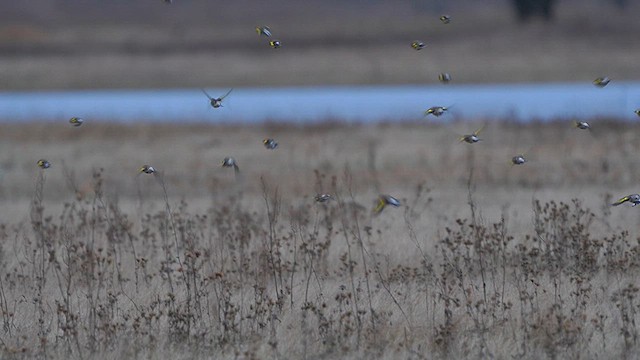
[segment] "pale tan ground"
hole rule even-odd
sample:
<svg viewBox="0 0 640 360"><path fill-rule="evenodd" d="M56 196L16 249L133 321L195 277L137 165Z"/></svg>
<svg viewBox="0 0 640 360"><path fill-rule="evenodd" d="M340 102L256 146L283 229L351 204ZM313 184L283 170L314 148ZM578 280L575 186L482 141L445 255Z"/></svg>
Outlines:
<svg viewBox="0 0 640 360"><path fill-rule="evenodd" d="M474 131L480 124L437 125L426 123L370 126L327 125L300 127L274 125L237 127L202 125L114 125L87 123L76 129L65 124L3 125L0 131L1 200L0 255L0 306L4 330L0 338L2 357L101 358L481 358L573 358L634 357L638 350L637 299L639 209L628 206L609 207L616 198L638 190L637 125L595 121L592 132L580 131L567 122L528 125L487 123L477 144L458 143L457 135ZM388 193L402 200L403 206L370 215L377 193ZM242 176L236 180L233 170L219 166L225 156L236 157ZM321 191L333 194L337 198L325 206L314 203L311 197ZM134 175L143 162L155 166L163 175ZM508 159L522 151L531 161L522 167L511 166ZM275 151L266 150L260 141L269 135L281 143ZM43 172L34 165L41 156L51 161L53 167ZM533 201L550 202L548 210L534 210ZM470 210L468 180L472 167L471 196L475 217ZM29 202L33 199L43 207L43 216ZM173 216L167 215L163 184ZM36 196L36 185L43 184L42 196ZM93 179L92 173L101 167L102 175ZM495 227L504 218L505 228Z"/></svg>

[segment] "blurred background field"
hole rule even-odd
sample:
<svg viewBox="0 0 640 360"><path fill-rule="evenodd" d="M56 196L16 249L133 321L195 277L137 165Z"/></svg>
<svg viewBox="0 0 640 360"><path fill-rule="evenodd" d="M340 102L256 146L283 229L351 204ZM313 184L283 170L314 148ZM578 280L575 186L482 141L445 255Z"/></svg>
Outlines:
<svg viewBox="0 0 640 360"><path fill-rule="evenodd" d="M35 0L27 2L3 2L0 6L0 89L172 88L363 84L436 84L438 72L450 72L457 83L495 83L567 81L589 82L598 76L608 76L616 80L635 80L639 78L636 63L640 50L636 40L640 27L634 17L640 4L630 1L623 7L613 0L556 1L553 19L549 21L534 16L526 22L518 22L512 1L422 1L410 0L388 1L233 1L177 0L170 6L159 0L101 1ZM267 24L284 46L276 51L256 35L254 27ZM412 40L423 40L428 46L418 53L409 47ZM445 26L437 18L444 13L452 15L452 22Z"/></svg>

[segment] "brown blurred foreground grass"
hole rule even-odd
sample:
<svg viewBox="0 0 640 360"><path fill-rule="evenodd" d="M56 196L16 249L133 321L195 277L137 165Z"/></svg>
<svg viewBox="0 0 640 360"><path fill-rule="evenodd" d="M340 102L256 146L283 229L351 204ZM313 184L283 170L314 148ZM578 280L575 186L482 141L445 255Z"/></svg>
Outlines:
<svg viewBox="0 0 640 360"><path fill-rule="evenodd" d="M639 215L634 207L610 207L613 198L637 191L638 163L637 124L593 121L593 132L582 131L563 121L546 124L487 123L477 144L458 143L457 136L477 129L481 123L377 125L254 126L85 124L77 129L64 124L2 125L0 131L0 219L0 312L3 329L0 338L1 358L387 358L573 358L634 357L638 350ZM371 215L374 199L381 192L400 198L402 206ZM239 176L219 165L225 156L233 156L241 166ZM155 166L161 175L135 175L137 167L145 163ZM523 166L510 166L510 157L523 152L531 161ZM262 147L261 139L272 136L281 144L273 152ZM334 194L333 202L316 204L312 196L319 192ZM34 165L42 156L53 163L45 172Z"/></svg>

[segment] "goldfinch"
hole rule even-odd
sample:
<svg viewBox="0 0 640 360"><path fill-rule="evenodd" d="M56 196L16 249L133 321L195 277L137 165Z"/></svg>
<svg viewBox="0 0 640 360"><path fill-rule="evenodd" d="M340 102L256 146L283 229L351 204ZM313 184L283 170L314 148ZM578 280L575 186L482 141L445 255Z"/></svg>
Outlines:
<svg viewBox="0 0 640 360"><path fill-rule="evenodd" d="M82 125L84 121L82 118L76 117L72 117L69 121L69 123L75 127L78 127Z"/></svg>
<svg viewBox="0 0 640 360"><path fill-rule="evenodd" d="M441 15L443 16L439 16L441 17L439 18L441 22L445 24L449 24L451 20L451 17L448 15Z"/></svg>
<svg viewBox="0 0 640 360"><path fill-rule="evenodd" d="M515 156L511 159L512 165L522 165L526 163L527 161L524 156L525 155L520 154Z"/></svg>
<svg viewBox="0 0 640 360"><path fill-rule="evenodd" d="M263 141L263 145L266 146L264 147L270 150L275 150L273 149L277 148L278 144L274 139L269 138L265 138Z"/></svg>
<svg viewBox="0 0 640 360"><path fill-rule="evenodd" d="M275 49L277 49L281 47L281 42L278 40L273 40L269 42L270 46Z"/></svg>
<svg viewBox="0 0 640 360"><path fill-rule="evenodd" d="M582 130L591 130L591 127L589 123L585 121L580 121L576 120L574 124L575 127Z"/></svg>
<svg viewBox="0 0 640 360"><path fill-rule="evenodd" d="M378 201L376 206L373 210L373 214L378 214L382 212L387 205L390 205L395 207L399 207L401 202L392 196L388 195L381 195L378 197Z"/></svg>
<svg viewBox="0 0 640 360"><path fill-rule="evenodd" d="M43 169L47 169L50 168L51 165L50 162L44 159L41 159L37 161L37 166Z"/></svg>
<svg viewBox="0 0 640 360"><path fill-rule="evenodd" d="M210 102L210 105L214 108L218 108L223 106L222 103L223 99L224 99L233 91L233 87L224 95L220 97L216 98L211 97L204 89L201 89L204 94L206 95Z"/></svg>
<svg viewBox="0 0 640 360"><path fill-rule="evenodd" d="M322 193L324 194L317 194L314 198L315 201L319 203L324 203L332 199L332 195Z"/></svg>
<svg viewBox="0 0 640 360"><path fill-rule="evenodd" d="M451 75L447 73L440 73L438 77L439 81L443 83L449 83L451 80Z"/></svg>
<svg viewBox="0 0 640 360"><path fill-rule="evenodd" d="M629 202L633 204L632 207L634 207L639 204L640 204L640 195L638 194L632 194L624 197L623 197L611 205L613 206L617 206L622 204L626 202Z"/></svg>
<svg viewBox="0 0 640 360"><path fill-rule="evenodd" d="M597 77L593 82L594 85L602 88L609 84L609 83L611 80L610 78L606 77Z"/></svg>
<svg viewBox="0 0 640 360"><path fill-rule="evenodd" d="M146 165L141 166L138 170L139 173L152 174L156 173L156 169L154 167L144 164Z"/></svg>
<svg viewBox="0 0 640 360"><path fill-rule="evenodd" d="M233 167L236 173L240 172L239 171L239 168L235 159L231 157L225 157L223 161L222 162L222 167Z"/></svg>
<svg viewBox="0 0 640 360"><path fill-rule="evenodd" d="M460 142L464 141L470 144L472 144L480 141L483 140L479 138L479 134L483 128L484 127L482 127L477 130L471 134L461 136L459 139Z"/></svg>
<svg viewBox="0 0 640 360"><path fill-rule="evenodd" d="M424 112L425 116L432 115L438 117L442 115L447 111L450 109L448 107L436 106L435 106L428 109Z"/></svg>
<svg viewBox="0 0 640 360"><path fill-rule="evenodd" d="M271 37L272 35L270 28L267 26L259 26L255 28L255 29L258 34L266 37Z"/></svg>
<svg viewBox="0 0 640 360"><path fill-rule="evenodd" d="M411 43L411 47L416 50L420 50L424 48L426 46L425 43L416 40Z"/></svg>

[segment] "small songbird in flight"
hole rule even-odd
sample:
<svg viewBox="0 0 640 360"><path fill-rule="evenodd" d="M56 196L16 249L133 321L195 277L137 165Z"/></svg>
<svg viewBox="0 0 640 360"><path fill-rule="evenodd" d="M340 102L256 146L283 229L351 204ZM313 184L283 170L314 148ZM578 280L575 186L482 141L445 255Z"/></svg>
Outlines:
<svg viewBox="0 0 640 360"><path fill-rule="evenodd" d="M612 80L608 77L597 77L593 82L594 85L602 88L609 84L609 82Z"/></svg>
<svg viewBox="0 0 640 360"><path fill-rule="evenodd" d="M387 205L390 205L395 207L399 207L401 202L392 196L388 195L381 195L378 197L378 201L376 206L373 210L373 214L378 214L382 212Z"/></svg>
<svg viewBox="0 0 640 360"><path fill-rule="evenodd" d="M214 108L218 108L223 106L222 103L223 99L224 99L233 91L233 87L224 95L220 97L216 98L211 97L204 89L201 89L204 94L206 95L210 102L210 105Z"/></svg>
<svg viewBox="0 0 640 360"><path fill-rule="evenodd" d="M47 169L50 168L51 165L50 162L44 159L41 159L37 161L37 165L41 168L43 169Z"/></svg>
<svg viewBox="0 0 640 360"><path fill-rule="evenodd" d="M515 156L511 159L512 165L522 165L526 163L527 161L524 156L525 155L520 154Z"/></svg>
<svg viewBox="0 0 640 360"><path fill-rule="evenodd" d="M269 42L270 46L275 49L277 49L281 47L281 42L278 40L273 40Z"/></svg>
<svg viewBox="0 0 640 360"><path fill-rule="evenodd" d="M439 81L446 84L447 82L448 84L451 80L452 79L450 74L448 73L440 73L438 77Z"/></svg>
<svg viewBox="0 0 640 360"><path fill-rule="evenodd" d="M411 43L411 47L416 50L420 50L424 48L426 46L425 43L417 40Z"/></svg>
<svg viewBox="0 0 640 360"><path fill-rule="evenodd" d="M634 207L640 204L640 195L638 194L633 194L623 197L611 205L613 206L617 206L622 204L626 202L629 202L633 204L632 207Z"/></svg>
<svg viewBox="0 0 640 360"><path fill-rule="evenodd" d="M146 165L141 166L138 170L139 173L152 174L156 173L156 169L152 166L148 165L144 164Z"/></svg>
<svg viewBox="0 0 640 360"><path fill-rule="evenodd" d="M591 127L589 123L585 121L580 121L576 120L574 124L575 127L582 130L591 130Z"/></svg>
<svg viewBox="0 0 640 360"><path fill-rule="evenodd" d="M236 173L240 172L239 171L239 168L235 159L231 157L225 157L223 161L222 162L222 166L225 167L233 167Z"/></svg>
<svg viewBox="0 0 640 360"><path fill-rule="evenodd" d="M255 28L255 29L258 34L267 37L271 37L272 35L270 28L267 26L259 26Z"/></svg>
<svg viewBox="0 0 640 360"><path fill-rule="evenodd" d="M76 117L72 117L69 121L69 123L73 125L74 127L78 127L82 125L84 121L82 118Z"/></svg>
<svg viewBox="0 0 640 360"><path fill-rule="evenodd" d="M459 138L460 143L461 142L463 141L472 144L480 141L483 140L479 138L479 134L483 128L484 127L482 127L477 130L472 133L473 134L464 135Z"/></svg>
<svg viewBox="0 0 640 360"><path fill-rule="evenodd" d="M332 195L323 193L321 194L317 194L314 198L315 201L319 203L324 203L332 199Z"/></svg>
<svg viewBox="0 0 640 360"><path fill-rule="evenodd" d="M263 141L264 147L270 150L273 150L277 148L278 144L274 139L270 138L265 138Z"/></svg>
<svg viewBox="0 0 640 360"><path fill-rule="evenodd" d="M445 24L449 24L451 20L451 17L448 15L441 15L443 16L439 16L441 17L439 18L441 22Z"/></svg>
<svg viewBox="0 0 640 360"><path fill-rule="evenodd" d="M433 106L435 107L431 107L424 112L425 116L429 115L433 115L437 117L441 116L442 115L447 111L450 109L448 107L438 106Z"/></svg>

